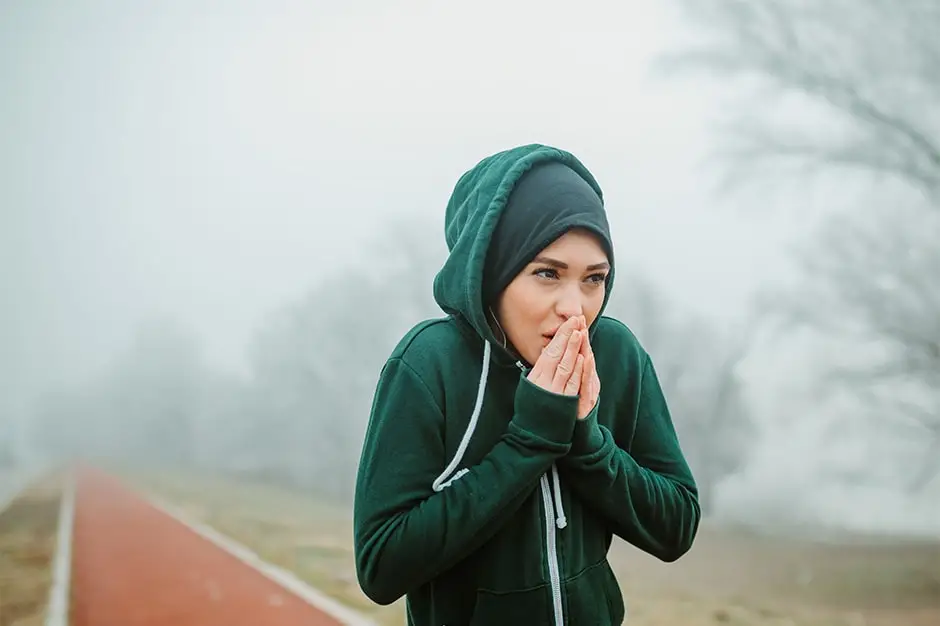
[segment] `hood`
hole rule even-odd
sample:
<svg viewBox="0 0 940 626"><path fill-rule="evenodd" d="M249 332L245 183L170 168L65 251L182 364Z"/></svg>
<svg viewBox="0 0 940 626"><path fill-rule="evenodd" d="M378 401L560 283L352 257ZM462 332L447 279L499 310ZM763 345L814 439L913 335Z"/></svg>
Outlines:
<svg viewBox="0 0 940 626"><path fill-rule="evenodd" d="M602 190L588 169L573 155L563 150L540 144L528 144L487 156L459 178L447 205L445 219L445 237L449 252L448 258L435 277L433 285L434 298L443 311L463 319L483 340L492 344L494 352L499 352L502 360L511 358L491 329L483 305L483 276L486 253L499 218L517 181L534 165L548 161L562 162L582 176L593 188L603 202ZM613 284L614 267L610 271L604 300L600 313L606 308ZM591 332L598 323L595 319Z"/></svg>

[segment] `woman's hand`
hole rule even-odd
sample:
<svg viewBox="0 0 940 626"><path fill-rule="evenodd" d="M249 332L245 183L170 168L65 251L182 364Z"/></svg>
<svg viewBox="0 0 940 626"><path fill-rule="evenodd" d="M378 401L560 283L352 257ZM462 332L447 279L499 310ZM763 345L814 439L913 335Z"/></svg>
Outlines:
<svg viewBox="0 0 940 626"><path fill-rule="evenodd" d="M582 388L585 359L582 348L587 338L583 317L571 317L561 325L549 345L545 348L529 373L527 378L536 385L554 393L577 396Z"/></svg>
<svg viewBox="0 0 940 626"><path fill-rule="evenodd" d="M600 388L600 380L597 373L595 358L586 329L582 343L579 358L583 363L581 375L578 411L578 419L583 421L594 408L599 398Z"/></svg>

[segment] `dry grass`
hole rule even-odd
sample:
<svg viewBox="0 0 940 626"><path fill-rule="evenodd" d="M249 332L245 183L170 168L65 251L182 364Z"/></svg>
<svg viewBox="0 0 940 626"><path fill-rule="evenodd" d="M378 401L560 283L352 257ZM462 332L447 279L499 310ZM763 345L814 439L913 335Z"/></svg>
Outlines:
<svg viewBox="0 0 940 626"><path fill-rule="evenodd" d="M51 584L51 566L54 555L61 489L60 477L50 477L32 486L15 498L0 514L0 626L40 626L43 622Z"/></svg>
<svg viewBox="0 0 940 626"><path fill-rule="evenodd" d="M613 547L611 559L621 584L631 594L635 624L788 624L804 626L917 626L940 623L940 543L909 543L899 540L884 542L853 540L836 544L775 537L761 537L740 530L704 528L692 552L675 564L663 564L620 542Z"/></svg>
<svg viewBox="0 0 940 626"><path fill-rule="evenodd" d="M816 543L805 540L758 536L741 530L704 527L693 551L675 564L664 564L619 541L611 550L611 562L625 592L631 623L637 626L698 626L724 624L743 626L935 626L940 623L940 541L913 543L855 538L837 543ZM404 625L403 601L384 608L371 603L357 586L351 550L351 526L348 510L321 502L311 495L283 489L187 475L131 475L132 481L166 498L255 551L265 559L295 572L300 578L383 624Z"/></svg>

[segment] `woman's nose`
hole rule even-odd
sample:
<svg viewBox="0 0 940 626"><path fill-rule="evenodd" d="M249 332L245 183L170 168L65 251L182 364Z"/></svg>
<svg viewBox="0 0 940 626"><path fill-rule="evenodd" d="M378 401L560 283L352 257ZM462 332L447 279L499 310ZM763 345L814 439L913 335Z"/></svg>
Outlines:
<svg viewBox="0 0 940 626"><path fill-rule="evenodd" d="M579 289L565 289L560 296L556 306L556 310L559 316L566 320L572 317L583 315L583 300L582 295Z"/></svg>

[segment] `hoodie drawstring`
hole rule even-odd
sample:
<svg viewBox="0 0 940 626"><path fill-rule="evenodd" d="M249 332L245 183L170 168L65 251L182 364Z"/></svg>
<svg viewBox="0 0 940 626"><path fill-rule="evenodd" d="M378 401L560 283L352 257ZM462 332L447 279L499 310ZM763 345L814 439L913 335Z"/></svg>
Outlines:
<svg viewBox="0 0 940 626"><path fill-rule="evenodd" d="M491 355L491 345L487 340L484 345L484 350L482 368L475 404L468 426L453 458L444 470L432 483L432 489L438 493L469 472L468 468L463 468L448 479L446 478L454 471L461 461L464 455L475 430L481 413L488 378ZM551 468L554 498L554 504L557 528L562 529L566 527L567 522L562 503L561 483L556 467L554 463Z"/></svg>
<svg viewBox="0 0 940 626"><path fill-rule="evenodd" d="M479 382L475 405L467 429L464 434L454 457L445 469L435 480L432 485L434 491L439 492L470 471L465 468L458 472L446 482L442 482L455 469L462 459L465 453L476 427L481 411L489 372L491 349L490 343L485 341L481 376Z"/></svg>
<svg viewBox="0 0 940 626"><path fill-rule="evenodd" d="M554 499L554 504L556 516L556 525L558 529L562 529L566 527L567 521L563 507L562 500L561 484L556 465L553 463L551 468L552 476Z"/></svg>

